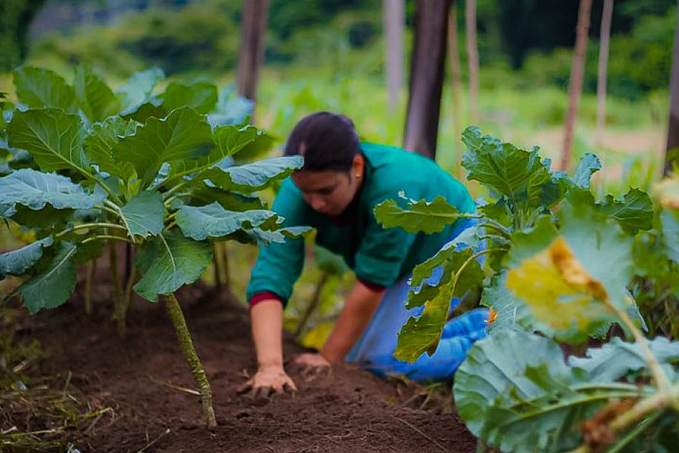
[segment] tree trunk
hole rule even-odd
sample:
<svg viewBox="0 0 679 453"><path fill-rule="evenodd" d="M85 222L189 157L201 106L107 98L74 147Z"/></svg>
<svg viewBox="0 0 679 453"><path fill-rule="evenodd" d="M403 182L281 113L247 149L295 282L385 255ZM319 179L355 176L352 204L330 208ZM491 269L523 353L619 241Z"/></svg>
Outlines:
<svg viewBox="0 0 679 453"><path fill-rule="evenodd" d="M248 99L256 101L259 70L264 56L264 35L266 30L268 7L267 0L245 0L243 9L241 25L241 38L239 52L237 82L237 87L238 93ZM254 119L254 109L252 117Z"/></svg>
<svg viewBox="0 0 679 453"><path fill-rule="evenodd" d="M585 58L592 2L592 0L580 0L578 19L576 33L576 42L572 68L569 83L569 101L565 124L565 130L560 169L564 171L568 170L570 164L575 122L576 118L579 98L582 90Z"/></svg>
<svg viewBox="0 0 679 453"><path fill-rule="evenodd" d="M202 403L208 427L215 427L217 424L212 402L212 395L210 386L203 366L197 354L187 326L180 305L173 293L164 296L166 310L174 327L181 350L189 365L190 370L199 389Z"/></svg>
<svg viewBox="0 0 679 453"><path fill-rule="evenodd" d="M466 0L465 16L468 60L469 83L470 120L472 124L477 125L479 121L478 96L479 90L479 59L477 43L476 12L476 0Z"/></svg>
<svg viewBox="0 0 679 453"><path fill-rule="evenodd" d="M386 33L387 49L387 56L385 70L386 79L389 97L389 112L393 114L397 111L399 103L400 94L402 90L404 74L403 41L403 37L405 25L405 4L404 0L383 0L384 20L384 24Z"/></svg>
<svg viewBox="0 0 679 453"><path fill-rule="evenodd" d="M671 172L673 165L679 161L679 9L678 7L677 28L675 38L672 65L670 87L670 109L668 135L665 158L664 175L668 175Z"/></svg>
<svg viewBox="0 0 679 453"><path fill-rule="evenodd" d="M460 146L459 140L462 130L462 122L460 105L461 83L461 68L459 54L459 50L456 3L457 2L453 1L449 17L448 30L448 54L450 62L452 85L452 102L453 132L455 151L458 155L457 162L459 163L461 153L457 150ZM460 165L456 164L455 168L457 177L461 177Z"/></svg>
<svg viewBox="0 0 679 453"><path fill-rule="evenodd" d="M405 148L431 158L435 158L440 110L441 93L443 81L446 45L447 19L451 0L417 0L414 19L414 39L410 73L408 109L406 118L405 143Z"/></svg>
<svg viewBox="0 0 679 453"><path fill-rule="evenodd" d="M596 133L595 134L597 144L602 141L605 120L607 87L607 70L609 54L610 31L612 19L614 0L604 0L603 12L602 17L600 36L600 45L598 71L597 96L598 101Z"/></svg>

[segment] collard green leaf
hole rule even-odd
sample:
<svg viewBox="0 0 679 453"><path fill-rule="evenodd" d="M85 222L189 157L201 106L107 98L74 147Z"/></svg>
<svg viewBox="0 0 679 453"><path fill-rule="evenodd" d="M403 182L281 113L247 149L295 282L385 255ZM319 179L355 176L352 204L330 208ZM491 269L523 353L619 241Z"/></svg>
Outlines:
<svg viewBox="0 0 679 453"><path fill-rule="evenodd" d="M261 190L269 186L272 182L284 179L298 169L302 167L304 159L300 156L286 156L259 161L254 163L231 167L224 169L214 167L207 170L203 173L203 177L209 180L217 186L225 190L232 190L246 192L251 192Z"/></svg>
<svg viewBox="0 0 679 453"><path fill-rule="evenodd" d="M484 274L477 260L472 258L473 249L466 249L458 251L450 247L442 256L441 262L436 264L441 268L442 273L439 281L429 281L416 290L409 293L407 309L424 306L420 316L410 318L399 333L398 343L394 356L401 361L414 362L425 352L433 353L437 346L447 318L452 297L462 297L468 291L481 285L484 278Z"/></svg>
<svg viewBox="0 0 679 453"><path fill-rule="evenodd" d="M160 97L163 101L163 105L168 112L186 106L190 107L201 113L206 114L214 108L218 100L217 88L213 84L206 82L197 82L186 84L178 82L172 82L167 87L165 91Z"/></svg>
<svg viewBox="0 0 679 453"><path fill-rule="evenodd" d="M126 205L121 208L121 211L125 225L128 229L130 236L140 236L145 238L150 235L158 235L163 229L163 223L166 212L160 192L147 190L130 200Z"/></svg>
<svg viewBox="0 0 679 453"><path fill-rule="evenodd" d="M29 169L22 169L0 178L0 204L7 205L19 204L34 210L40 210L48 204L57 209L90 209L104 200L106 194L101 192L89 193L82 187L63 176L52 173L43 173Z"/></svg>
<svg viewBox="0 0 679 453"><path fill-rule="evenodd" d="M149 301L156 302L158 294L171 294L185 284L190 284L197 280L204 272L212 259L212 248L207 242L198 242L183 236L180 231L174 229L155 236L143 244L136 258L136 265L142 276L138 283L134 287L135 292Z"/></svg>
<svg viewBox="0 0 679 453"><path fill-rule="evenodd" d="M125 181L133 177L134 173L134 168L132 164L128 162L123 162L115 160L113 156L113 150L121 139L134 134L139 124L132 120L123 120L120 116L115 116L94 125L91 132L84 141L84 151L91 163L97 165L101 171L105 172L118 177Z"/></svg>
<svg viewBox="0 0 679 453"><path fill-rule="evenodd" d="M121 114L122 118L126 120L133 120L139 123L144 124L151 118L161 119L167 116L168 112L159 100L152 98L135 108L130 109L125 113Z"/></svg>
<svg viewBox="0 0 679 453"><path fill-rule="evenodd" d="M151 69L135 73L127 80L125 84L118 89L117 93L122 102L122 109L126 112L131 109L135 109L146 101L152 94L154 88L158 82L162 81L165 77L164 72L159 68L153 68Z"/></svg>
<svg viewBox="0 0 679 453"><path fill-rule="evenodd" d="M580 188L589 189L592 175L601 169L601 163L598 157L591 153L586 153L581 159L577 169L573 178L573 183Z"/></svg>
<svg viewBox="0 0 679 453"><path fill-rule="evenodd" d="M626 232L634 233L639 230L649 230L652 228L653 216L653 205L649 196L644 192L634 188L624 195L623 200L615 200L612 195L608 195L601 204L602 211L612 218L616 219Z"/></svg>
<svg viewBox="0 0 679 453"><path fill-rule="evenodd" d="M577 447L583 439L579 425L594 414L610 398L636 398L640 391L635 385L590 383L586 372L569 367L564 363L562 351L556 343L546 338L520 331L505 330L478 341L473 345L455 377L454 392L457 409L470 431L488 445L498 448L502 451L516 453L533 453L537 451L569 451Z"/></svg>
<svg viewBox="0 0 679 453"><path fill-rule="evenodd" d="M6 275L13 275L17 276L25 273L37 263L43 255L43 249L52 245L53 241L52 235L15 250L0 255L0 280L4 279Z"/></svg>
<svg viewBox="0 0 679 453"><path fill-rule="evenodd" d="M599 348L591 348L587 350L586 357L580 358L575 356L569 357L569 366L577 367L587 371L592 382L613 382L632 372L647 368L644 352L639 343L631 343L625 342L615 336L611 341ZM648 344L660 365L669 364L679 364L679 342L670 342L667 338L658 337L652 340L648 340Z"/></svg>
<svg viewBox="0 0 679 453"><path fill-rule="evenodd" d="M376 219L386 228L400 227L406 231L412 233L416 233L423 232L427 234L441 232L447 226L452 224L460 218L469 216L469 214L459 212L459 210L449 204L444 198L439 196L432 201L420 200L419 201L409 200L405 210L398 205L396 200L386 200L375 207L374 212Z"/></svg>
<svg viewBox="0 0 679 453"><path fill-rule="evenodd" d="M208 119L211 125L214 127L226 125L243 125L247 123L251 115L254 108L254 102L241 96L231 98L230 90L223 89L219 95L219 100L217 104L215 112L209 114Z"/></svg>
<svg viewBox="0 0 679 453"><path fill-rule="evenodd" d="M231 211L244 211L257 209L266 210L267 208L263 201L256 197L253 197L241 195L214 187L203 186L192 190L191 197L193 201L192 205L204 205L216 201L225 209Z"/></svg>
<svg viewBox="0 0 679 453"><path fill-rule="evenodd" d="M523 205L534 208L540 206L541 187L552 180L548 167L541 162L537 148L530 152L516 147L508 143L502 143L498 140L489 136L483 136L477 127L468 127L463 134L463 141L468 149L462 157L462 166L468 170L468 179L478 181L488 187L497 199L504 195L513 207Z"/></svg>
<svg viewBox="0 0 679 453"><path fill-rule="evenodd" d="M82 66L78 66L75 71L74 86L75 96L81 109L90 122L95 122L102 121L110 116L120 112L121 108L120 101L104 81L90 70Z"/></svg>
<svg viewBox="0 0 679 453"><path fill-rule="evenodd" d="M660 218L662 225L661 227L663 235L662 243L666 249L668 257L678 265L679 265L679 210L666 209L661 213Z"/></svg>
<svg viewBox="0 0 679 453"><path fill-rule="evenodd" d="M493 309L496 314L496 318L489 327L489 333L493 334L499 331L508 329L515 330L526 330L530 332L538 330L544 332L552 332L547 326L538 326L528 307L506 287L506 273L495 275L488 287L484 288L481 299L480 305Z"/></svg>
<svg viewBox="0 0 679 453"><path fill-rule="evenodd" d="M176 219L178 224L185 236L189 237L196 240L204 240L210 237L217 238L229 235L241 229L250 229L260 226L269 219L278 217L274 212L266 210L254 210L243 212L227 211L219 203L215 202L209 205L200 207L184 206L179 210Z"/></svg>
<svg viewBox="0 0 679 453"><path fill-rule="evenodd" d="M69 221L73 220L75 210L70 208L64 209L56 209L47 203L41 210L34 210L28 207L21 205L14 205L14 210L9 217L18 224L25 228L36 229L46 231L52 229L64 229Z"/></svg>
<svg viewBox="0 0 679 453"><path fill-rule="evenodd" d="M213 147L212 134L210 127L201 115L192 109L187 107L173 111L167 118L161 120L151 118L142 126L137 129L134 135L124 137L116 146L113 153L114 159L129 162L133 165L137 173L142 178L144 188L152 183L162 164L168 162L172 165L188 160L196 159L208 155Z"/></svg>
<svg viewBox="0 0 679 453"><path fill-rule="evenodd" d="M234 155L234 160L239 164L247 162L251 162L261 158L264 158L272 148L274 144L278 139L274 136L261 130L261 134L258 135L255 140L246 145L241 151Z"/></svg>
<svg viewBox="0 0 679 453"><path fill-rule="evenodd" d="M61 242L55 248L55 253L41 263L40 270L29 280L18 289L23 298L23 303L32 314L44 308L54 308L66 302L74 290L76 282L76 270L73 258L77 248L73 243Z"/></svg>
<svg viewBox="0 0 679 453"><path fill-rule="evenodd" d="M82 146L85 135L82 121L79 116L71 114L55 109L47 109L43 110L32 110L15 112L8 128L9 143L11 147L28 151L34 158L36 163L44 172L77 169L82 173L87 173L88 163Z"/></svg>
<svg viewBox="0 0 679 453"><path fill-rule="evenodd" d="M17 96L21 102L34 109L50 108L57 109L61 109L69 113L75 113L77 110L74 90L62 77L50 70L31 67L20 67L14 73L14 82Z"/></svg>

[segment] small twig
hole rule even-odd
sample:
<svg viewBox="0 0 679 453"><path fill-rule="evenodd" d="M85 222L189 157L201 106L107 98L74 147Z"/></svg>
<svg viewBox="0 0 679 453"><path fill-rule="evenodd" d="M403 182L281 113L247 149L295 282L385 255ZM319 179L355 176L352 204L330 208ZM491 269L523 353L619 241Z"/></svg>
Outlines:
<svg viewBox="0 0 679 453"><path fill-rule="evenodd" d="M161 385L186 393L197 396L200 396L200 392L196 390L183 387L167 382L156 379L152 376L148 376L151 381L157 384Z"/></svg>
<svg viewBox="0 0 679 453"><path fill-rule="evenodd" d="M137 452L138 453L142 453L148 448L152 446L158 442L159 440L170 432L170 430L168 427L163 433L154 440L153 441L149 443Z"/></svg>
<svg viewBox="0 0 679 453"><path fill-rule="evenodd" d="M440 448L440 449L445 452L449 452L448 451L445 447L435 440L419 429L408 422L400 418L394 416L393 418L409 427L430 441Z"/></svg>

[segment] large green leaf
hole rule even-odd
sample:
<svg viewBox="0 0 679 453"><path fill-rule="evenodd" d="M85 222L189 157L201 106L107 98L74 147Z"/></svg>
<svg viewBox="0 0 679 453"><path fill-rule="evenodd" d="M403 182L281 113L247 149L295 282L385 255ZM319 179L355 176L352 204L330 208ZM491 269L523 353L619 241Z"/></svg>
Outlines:
<svg viewBox="0 0 679 453"><path fill-rule="evenodd" d="M173 111L167 118L161 120L151 117L144 126L139 127L134 135L124 137L116 146L113 153L114 159L130 162L134 167L141 178L145 187L152 183L162 164L167 162L173 165L182 166L185 160L197 159L208 155L213 147L212 134L211 128L202 115L187 107Z"/></svg>
<svg viewBox="0 0 679 453"><path fill-rule="evenodd" d="M8 127L9 143L12 147L29 151L42 171L54 171L76 169L86 174L88 163L82 147L85 134L82 121L79 116L71 114L55 109L48 109L44 110L32 110L15 112Z"/></svg>
<svg viewBox="0 0 679 453"><path fill-rule="evenodd" d="M52 235L15 250L0 255L0 280L4 279L6 275L13 275L17 276L25 273L37 263L43 255L43 249L52 245L53 241Z"/></svg>
<svg viewBox="0 0 679 453"><path fill-rule="evenodd" d="M216 111L211 113L208 117L210 122L214 127L226 125L242 125L247 124L254 108L254 102L242 96L232 97L232 90L226 89L222 89L219 95L219 100L216 107Z"/></svg>
<svg viewBox="0 0 679 453"><path fill-rule="evenodd" d="M105 193L101 192L89 193L81 186L74 183L66 177L52 173L43 173L29 169L22 169L0 178L0 205L12 205L17 204L25 206L33 210L40 210L48 204L57 209L90 209L105 199Z"/></svg>
<svg viewBox="0 0 679 453"><path fill-rule="evenodd" d="M136 264L142 276L138 283L134 287L135 292L149 301L155 302L159 294L171 294L183 285L193 283L202 275L212 259L212 248L207 242L198 242L183 236L179 230L164 231L161 235L155 236L143 244L136 259Z"/></svg>
<svg viewBox="0 0 679 453"><path fill-rule="evenodd" d="M121 208L124 222L131 236L137 236L146 237L150 235L158 235L163 229L163 223L166 212L160 192L147 190L130 200L126 205Z"/></svg>
<svg viewBox="0 0 679 453"><path fill-rule="evenodd" d="M662 225L663 243L667 250L667 253L670 259L679 265L679 210L666 209L661 213L660 217Z"/></svg>
<svg viewBox="0 0 679 453"><path fill-rule="evenodd" d="M543 325L538 327L537 322L530 312L529 308L506 287L506 275L504 272L493 277L489 286L484 288L480 303L480 305L493 309L497 316L490 326L489 331L492 335L499 331L508 329L533 331L538 330L545 332L548 327Z"/></svg>
<svg viewBox="0 0 679 453"><path fill-rule="evenodd" d="M254 163L231 167L223 169L215 167L208 169L203 173L203 177L209 180L217 186L225 190L231 190L249 192L261 190L267 187L273 182L286 178L296 170L302 167L304 159L300 156L286 156L259 161Z"/></svg>
<svg viewBox="0 0 679 453"><path fill-rule="evenodd" d="M244 211L256 209L267 209L265 204L260 198L246 196L223 190L218 188L205 186L195 188L191 192L191 198L196 206L199 204L204 205L216 201L225 209L231 211Z"/></svg>
<svg viewBox="0 0 679 453"><path fill-rule="evenodd" d="M421 200L417 201L407 199L407 205L405 209L399 206L396 200L386 200L375 207L374 212L376 219L386 228L400 227L406 231L412 233L416 233L423 232L427 234L441 232L445 227L454 223L458 219L462 217L469 217L469 214L459 212L459 210L449 204L444 198L439 196L432 201Z"/></svg>
<svg viewBox="0 0 679 453"><path fill-rule="evenodd" d="M399 333L398 344L394 356L398 359L403 361L414 362L425 352L433 353L437 346L450 309L451 299L455 297L461 297L469 290L479 287L483 282L484 274L478 261L473 258L474 251L468 248L458 251L453 248L449 248L441 255L441 259L437 266L441 268L442 274L440 279L435 286L431 286L425 282L422 286L410 292L407 307L408 309L424 306L420 316L410 318Z"/></svg>
<svg viewBox="0 0 679 453"><path fill-rule="evenodd" d="M589 377L583 370L568 367L564 362L562 352L557 344L549 339L517 330L505 330L478 341L473 345L455 377L454 392L457 409L470 431L488 445L499 448L503 452L524 453L569 451L578 446L582 439L580 424L591 416L611 398L636 398L641 391L634 385L590 382Z"/></svg>
<svg viewBox="0 0 679 453"><path fill-rule="evenodd" d="M113 150L121 139L134 134L139 124L132 120L127 121L118 116L114 116L100 123L94 125L91 132L84 141L84 151L92 164L96 164L101 171L120 177L125 182L134 176L134 168L131 163L118 161L113 156Z"/></svg>
<svg viewBox="0 0 679 453"><path fill-rule="evenodd" d="M514 206L538 207L540 205L541 187L552 180L549 169L540 159L537 148L530 151L520 149L509 143L502 143L498 140L489 136L483 136L477 127L468 127L463 134L463 141L468 149L462 157L462 166L468 170L468 179L478 181L489 188L496 198L503 196Z"/></svg>
<svg viewBox="0 0 679 453"><path fill-rule="evenodd" d="M634 233L639 230L649 230L652 228L653 216L653 205L649 196L645 192L632 188L624 196L622 200L615 200L612 195L608 195L601 204L602 211L612 218L616 219L626 232Z"/></svg>
<svg viewBox="0 0 679 453"><path fill-rule="evenodd" d="M270 218L276 218L277 216L273 211L263 210L252 210L244 212L239 212L226 210L219 203L215 202L209 205L200 207L184 206L178 211L176 218L178 224L185 236L197 240L204 240L208 238L217 238L229 235L240 229L250 229L261 225Z"/></svg>
<svg viewBox="0 0 679 453"><path fill-rule="evenodd" d="M76 269L72 258L77 249L73 243L61 242L57 246L54 254L42 262L38 272L18 289L23 298L23 303L32 314L44 308L54 308L66 302L74 290L76 282Z"/></svg>
<svg viewBox="0 0 679 453"><path fill-rule="evenodd" d="M214 108L218 100L218 94L216 86L207 82L196 82L187 84L178 82L172 82L167 87L165 91L160 97L163 101L163 106L169 111L186 106L191 107L200 113L206 114Z"/></svg>
<svg viewBox="0 0 679 453"><path fill-rule="evenodd" d="M76 98L81 109L90 122L95 122L102 121L112 115L119 113L121 109L121 104L119 99L100 77L96 75L89 69L80 66L75 69L74 88Z"/></svg>
<svg viewBox="0 0 679 453"><path fill-rule="evenodd" d="M264 133L253 126L225 126L214 129L213 136L215 146L207 156L192 160L187 160L173 163L173 173L176 178L185 175L202 171L220 162L245 148L250 144L258 140ZM202 175L197 175L196 179L202 179Z"/></svg>
<svg viewBox="0 0 679 453"><path fill-rule="evenodd" d="M575 356L569 357L569 365L586 370L593 382L613 382L632 372L647 368L647 364L644 351L639 343L627 343L616 337L606 344L599 348L591 348L587 350L586 357L580 358ZM670 342L667 338L659 337L648 341L649 346L660 365L671 364L679 364L679 342Z"/></svg>
<svg viewBox="0 0 679 453"><path fill-rule="evenodd" d="M14 82L17 96L21 102L34 109L51 108L58 109L62 109L67 112L73 113L77 112L75 94L73 88L67 84L63 78L50 70L31 67L20 67L14 73Z"/></svg>
<svg viewBox="0 0 679 453"><path fill-rule="evenodd" d="M148 70L135 73L128 79L124 85L117 89L117 93L121 99L122 103L122 107L124 111L131 109L136 108L145 102L151 96L155 85L166 77L161 68L153 68Z"/></svg>

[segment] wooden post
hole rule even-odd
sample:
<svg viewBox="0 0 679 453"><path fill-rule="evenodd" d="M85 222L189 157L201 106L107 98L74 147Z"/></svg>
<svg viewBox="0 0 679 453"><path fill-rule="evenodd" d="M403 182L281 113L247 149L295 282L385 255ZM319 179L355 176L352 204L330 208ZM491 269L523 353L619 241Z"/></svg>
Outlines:
<svg viewBox="0 0 679 453"><path fill-rule="evenodd" d="M597 113L597 123L595 135L597 144L602 142L603 134L605 120L607 88L607 70L609 54L610 32L614 4L614 0L604 0L603 12L602 17L600 36L600 45L598 70L597 93L598 104Z"/></svg>
<svg viewBox="0 0 679 453"><path fill-rule="evenodd" d="M560 170L567 171L570 165L575 122L576 118L579 98L582 90L586 49L589 29L592 0L580 0L578 19L576 31L576 42L572 68L569 83L569 101L565 124L565 131L560 166Z"/></svg>
<svg viewBox="0 0 679 453"><path fill-rule="evenodd" d="M470 120L473 125L477 125L479 121L478 95L479 91L479 61L477 41L476 14L476 0L466 0L465 18L469 76L469 93L470 115Z"/></svg>
<svg viewBox="0 0 679 453"><path fill-rule="evenodd" d="M386 33L387 49L387 57L385 67L385 72L389 97L389 113L395 113L398 107L400 94L402 89L404 76L403 39L405 24L405 4L404 0L383 0L384 24Z"/></svg>
<svg viewBox="0 0 679 453"><path fill-rule="evenodd" d="M675 38L671 72L670 89L670 108L668 134L665 158L664 175L668 175L672 169L673 165L679 162L679 136L679 9L678 7L677 28Z"/></svg>
<svg viewBox="0 0 679 453"><path fill-rule="evenodd" d="M267 23L268 7L267 0L245 0L243 10L241 25L241 38L239 50L237 81L237 88L239 95L251 100L256 101L259 69L263 60L264 52L264 35Z"/></svg>
<svg viewBox="0 0 679 453"><path fill-rule="evenodd" d="M440 111L440 104L444 73L448 11L452 0L417 0L414 21L414 30L415 34L411 62L409 86L409 95L404 144L405 148L431 158L435 158Z"/></svg>
<svg viewBox="0 0 679 453"><path fill-rule="evenodd" d="M462 122L460 105L461 85L461 68L459 54L459 50L456 3L457 2L453 1L449 17L448 30L448 54L450 62L452 85L451 89L452 95L453 137L454 137L455 151L457 156L455 168L457 178L461 177L461 169L459 164L461 153L458 149L461 146L459 141L462 130Z"/></svg>

